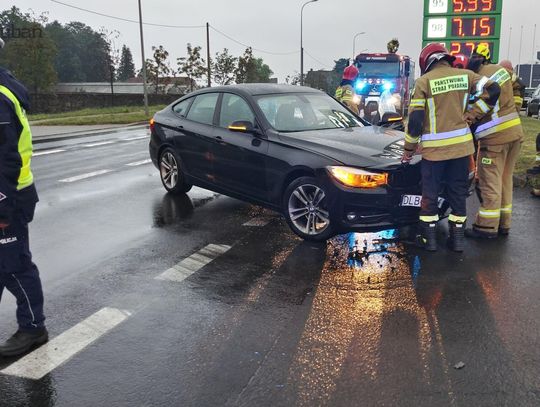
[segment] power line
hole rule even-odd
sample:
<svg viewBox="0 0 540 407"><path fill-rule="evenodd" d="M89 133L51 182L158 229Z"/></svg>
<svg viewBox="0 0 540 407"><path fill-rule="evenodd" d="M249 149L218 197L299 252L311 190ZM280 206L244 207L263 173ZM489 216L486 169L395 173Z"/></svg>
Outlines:
<svg viewBox="0 0 540 407"><path fill-rule="evenodd" d="M80 7L63 2L56 0L51 0L51 2L82 11L96 15L122 21L139 24L139 21L120 17L98 12ZM204 28L204 25L169 25L152 23L144 22L144 25L160 27L168 28L191 29L200 28Z"/></svg>
<svg viewBox="0 0 540 407"><path fill-rule="evenodd" d="M230 40L236 43L245 47L251 48L255 51L262 53L273 55L291 55L299 53L301 51L283 52L273 52L260 49L256 48L244 43L237 40L225 33L219 30L215 27L211 25L210 24L210 28Z"/></svg>
<svg viewBox="0 0 540 407"><path fill-rule="evenodd" d="M307 55L313 60L318 63L327 68L333 68L333 67L329 65L322 62L316 58L304 49L305 54Z"/></svg>

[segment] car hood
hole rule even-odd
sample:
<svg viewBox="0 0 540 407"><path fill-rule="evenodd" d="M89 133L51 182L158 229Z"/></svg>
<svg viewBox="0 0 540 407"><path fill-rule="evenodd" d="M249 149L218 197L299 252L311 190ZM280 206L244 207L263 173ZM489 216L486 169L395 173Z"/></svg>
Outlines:
<svg viewBox="0 0 540 407"><path fill-rule="evenodd" d="M403 150L405 133L376 126L368 126L343 129L334 129L298 132L280 133L279 137L283 143L329 157L345 165L369 168L385 168L391 166L399 165Z"/></svg>

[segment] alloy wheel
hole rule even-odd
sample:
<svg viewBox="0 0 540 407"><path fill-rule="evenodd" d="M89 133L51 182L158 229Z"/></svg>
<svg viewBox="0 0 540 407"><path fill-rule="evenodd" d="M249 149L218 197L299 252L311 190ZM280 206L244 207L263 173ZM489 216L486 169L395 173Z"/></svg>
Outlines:
<svg viewBox="0 0 540 407"><path fill-rule="evenodd" d="M160 163L160 172L162 180L167 189L173 189L176 185L178 181L178 177L179 173L177 160L174 156L170 151L166 151L161 158Z"/></svg>
<svg viewBox="0 0 540 407"><path fill-rule="evenodd" d="M297 187L292 193L289 198L288 207L289 218L296 228L306 235L316 236L324 232L330 226L330 217L326 205L326 195L324 191L316 185L305 184Z"/></svg>

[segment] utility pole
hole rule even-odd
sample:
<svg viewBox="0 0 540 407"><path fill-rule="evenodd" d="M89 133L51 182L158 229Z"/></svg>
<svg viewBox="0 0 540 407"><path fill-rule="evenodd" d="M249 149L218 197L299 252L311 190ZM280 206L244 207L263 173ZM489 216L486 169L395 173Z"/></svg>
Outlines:
<svg viewBox="0 0 540 407"><path fill-rule="evenodd" d="M521 25L520 45L519 50L518 65L518 69L517 76L520 77L520 69L522 50L523 30L523 25Z"/></svg>
<svg viewBox="0 0 540 407"><path fill-rule="evenodd" d="M536 54L535 56L536 46L536 30L537 26L535 23L534 28L533 40L532 57L530 73L530 78L529 87L533 87L533 71L535 66Z"/></svg>
<svg viewBox="0 0 540 407"><path fill-rule="evenodd" d="M206 23L207 43L207 67L208 83L208 87L211 87L211 66L210 47L210 37L209 30L210 26L208 22Z"/></svg>
<svg viewBox="0 0 540 407"><path fill-rule="evenodd" d="M144 98L144 102L145 116L148 117L149 115L148 99L147 78L146 63L145 59L144 44L142 14L142 9L141 0L138 0L139 14L140 41L141 43L142 67L143 80Z"/></svg>
<svg viewBox="0 0 540 407"><path fill-rule="evenodd" d="M508 48L507 55L507 59L510 60L510 49L511 45L512 31L512 27L510 27L509 33Z"/></svg>
<svg viewBox="0 0 540 407"><path fill-rule="evenodd" d="M301 59L300 80L300 86L304 86L304 58L303 37L303 13L305 6L306 6L311 3L318 1L319 0L310 0L308 1L302 5L301 12L300 36L300 47Z"/></svg>

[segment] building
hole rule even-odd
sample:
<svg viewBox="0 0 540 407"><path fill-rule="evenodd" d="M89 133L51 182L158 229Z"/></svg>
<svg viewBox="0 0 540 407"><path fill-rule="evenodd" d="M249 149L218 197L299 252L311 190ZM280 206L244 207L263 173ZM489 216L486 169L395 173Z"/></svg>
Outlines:
<svg viewBox="0 0 540 407"><path fill-rule="evenodd" d="M538 63L533 65L529 64L522 64L517 66L515 71L521 79L526 85L528 87L536 88L536 87L540 86L540 64ZM531 67L532 69L532 82L531 79Z"/></svg>

